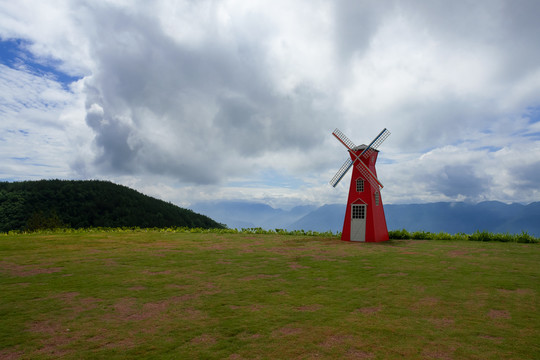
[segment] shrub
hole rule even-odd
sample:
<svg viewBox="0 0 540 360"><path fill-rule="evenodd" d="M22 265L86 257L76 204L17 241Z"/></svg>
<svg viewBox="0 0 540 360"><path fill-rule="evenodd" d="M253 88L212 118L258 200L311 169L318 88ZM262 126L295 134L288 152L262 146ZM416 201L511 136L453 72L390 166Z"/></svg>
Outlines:
<svg viewBox="0 0 540 360"><path fill-rule="evenodd" d="M524 231L520 234L515 236L516 242L521 243L538 243L539 241L540 240L528 234L528 233Z"/></svg>
<svg viewBox="0 0 540 360"><path fill-rule="evenodd" d="M433 234L432 236L433 238L439 240L452 240L453 238L454 237L450 234L444 232L440 232L436 234Z"/></svg>
<svg viewBox="0 0 540 360"><path fill-rule="evenodd" d="M416 231L410 234L407 230L404 229L400 230L393 230L388 232L390 239L399 240L407 239L420 240L457 240L482 241L482 242L489 241L508 242L529 243L539 243L540 239L534 237L526 232L522 232L521 234L497 233L491 233L484 231L477 231L474 233L469 235L464 233L458 233L453 235L445 232L434 233L422 231Z"/></svg>
<svg viewBox="0 0 540 360"><path fill-rule="evenodd" d="M410 234L407 230L403 229L401 230L395 230L389 231L389 238L392 239L398 239L396 240L403 239L401 240L407 239L411 239L411 235Z"/></svg>
<svg viewBox="0 0 540 360"><path fill-rule="evenodd" d="M429 232L427 233L423 231L416 231L411 234L411 238L417 240L427 240L431 239L431 235Z"/></svg>
<svg viewBox="0 0 540 360"><path fill-rule="evenodd" d="M491 234L485 231L479 232L481 231L476 231L476 232L470 235L469 240L472 241L491 241L493 237Z"/></svg>

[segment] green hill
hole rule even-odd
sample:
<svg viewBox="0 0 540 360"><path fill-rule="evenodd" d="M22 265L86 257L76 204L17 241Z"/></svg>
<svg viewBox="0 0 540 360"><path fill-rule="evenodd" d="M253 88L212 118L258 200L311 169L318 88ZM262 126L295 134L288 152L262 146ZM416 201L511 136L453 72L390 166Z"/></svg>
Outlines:
<svg viewBox="0 0 540 360"><path fill-rule="evenodd" d="M0 232L6 232L12 230L33 230L42 228L63 227L81 228L86 227L180 227L223 228L224 226L206 216L198 214L190 210L181 208L170 203L147 196L127 187L106 181L39 180L41 181L7 182L0 182Z"/></svg>

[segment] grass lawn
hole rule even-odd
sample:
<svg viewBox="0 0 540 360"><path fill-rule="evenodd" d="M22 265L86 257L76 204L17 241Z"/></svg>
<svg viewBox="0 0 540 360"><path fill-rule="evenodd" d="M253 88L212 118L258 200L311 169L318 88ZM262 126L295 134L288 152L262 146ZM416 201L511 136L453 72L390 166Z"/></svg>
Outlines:
<svg viewBox="0 0 540 360"><path fill-rule="evenodd" d="M396 240L381 244L347 243L334 238L297 236L196 233L134 232L8 235L0 236L0 359L112 358L223 359L310 359L314 358L367 359L540 359L540 246L535 244L459 241L418 241Z"/></svg>

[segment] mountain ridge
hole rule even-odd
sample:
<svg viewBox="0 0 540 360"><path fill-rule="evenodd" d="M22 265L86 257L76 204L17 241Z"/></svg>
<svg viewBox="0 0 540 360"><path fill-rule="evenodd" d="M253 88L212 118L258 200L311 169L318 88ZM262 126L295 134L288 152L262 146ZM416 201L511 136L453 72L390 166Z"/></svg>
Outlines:
<svg viewBox="0 0 540 360"><path fill-rule="evenodd" d="M524 231L535 236L540 236L540 202L535 202L525 205L516 203L508 204L496 201L487 201L474 204L462 202L439 202L419 204L384 204L388 230L427 231L431 232L464 233L472 233L476 231L486 231L500 233L520 233ZM291 213L281 209L275 209L266 205L264 215L258 216L256 203L242 202L236 202L237 207L242 208L242 204L249 204L249 220L241 227L235 226L236 222L229 223L227 219L238 219L240 213L235 213L235 209L227 206L227 202L214 202L220 209L220 213L215 212L211 207L205 207L203 212L232 228L253 227L261 227L267 229L280 228L290 230L304 230L341 232L346 208L344 204L327 204L311 209L307 207L288 218ZM265 221L274 214L273 222ZM201 210L200 206L195 208ZM221 216L226 213L226 217Z"/></svg>
<svg viewBox="0 0 540 360"><path fill-rule="evenodd" d="M278 208L274 208L269 205L263 203L235 200L225 200L223 201L207 201L194 204L190 207L193 211L206 214L212 214L211 217L231 228L249 228L260 227L268 229L284 228L283 224L289 224L292 219L296 220L301 218L317 208L315 205L300 205L288 210Z"/></svg>

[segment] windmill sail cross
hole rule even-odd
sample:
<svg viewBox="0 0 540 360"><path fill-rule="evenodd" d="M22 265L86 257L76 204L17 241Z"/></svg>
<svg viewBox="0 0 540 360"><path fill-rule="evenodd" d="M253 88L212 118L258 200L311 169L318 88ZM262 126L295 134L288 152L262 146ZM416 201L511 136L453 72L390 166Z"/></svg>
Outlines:
<svg viewBox="0 0 540 360"><path fill-rule="evenodd" d="M372 153L375 150L379 147L390 134L390 132L385 128L381 131L367 147L358 155L356 154L354 149L356 148L355 144L344 134L340 130L336 128L332 134L349 150L349 152L355 156L359 163L357 167L359 170L373 187L378 189L382 189L383 185L369 169L360 159L361 157L368 158ZM354 163L356 162L348 158L331 180L330 183L335 188L350 168Z"/></svg>

